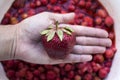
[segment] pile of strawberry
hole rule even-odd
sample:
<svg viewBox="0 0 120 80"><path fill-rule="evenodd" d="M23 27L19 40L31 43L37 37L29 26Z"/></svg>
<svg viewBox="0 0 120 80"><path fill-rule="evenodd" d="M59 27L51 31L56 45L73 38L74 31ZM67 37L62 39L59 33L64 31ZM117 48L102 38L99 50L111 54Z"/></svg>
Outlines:
<svg viewBox="0 0 120 80"><path fill-rule="evenodd" d="M114 24L112 19L108 14L101 4L96 0L16 0L11 7L4 17L1 24L16 24L22 20L28 17L44 11L46 11L58 13L64 13L75 12L76 14L76 16L73 24L82 25L92 27L101 28L107 30L109 34L109 37L112 41L112 46L106 50L107 51L103 54L99 54L93 55L93 60L89 62L83 63L62 64L54 65L42 65L32 64L21 61L14 60L10 61L6 61L2 62L5 70L10 80L102 80L107 76L110 71L110 66L111 68L113 58L116 50L115 45L115 35L113 27L113 23Z"/></svg>

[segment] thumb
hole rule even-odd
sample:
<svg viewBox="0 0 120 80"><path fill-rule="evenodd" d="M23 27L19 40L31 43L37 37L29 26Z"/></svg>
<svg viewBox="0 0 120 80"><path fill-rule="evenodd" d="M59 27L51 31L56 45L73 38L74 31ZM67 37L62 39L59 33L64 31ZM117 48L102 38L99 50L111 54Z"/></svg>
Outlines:
<svg viewBox="0 0 120 80"><path fill-rule="evenodd" d="M50 19L54 21L54 22L57 21L60 23L67 23L74 20L75 14L76 13L70 13L62 14L54 13L50 13L49 15Z"/></svg>

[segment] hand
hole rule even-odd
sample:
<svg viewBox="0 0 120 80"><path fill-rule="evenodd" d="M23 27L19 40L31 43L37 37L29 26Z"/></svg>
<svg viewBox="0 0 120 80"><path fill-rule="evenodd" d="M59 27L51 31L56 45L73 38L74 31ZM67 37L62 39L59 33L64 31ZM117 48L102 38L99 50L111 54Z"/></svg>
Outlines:
<svg viewBox="0 0 120 80"><path fill-rule="evenodd" d="M92 58L91 54L100 53L102 53L107 49L105 48L111 46L111 40L106 37L108 37L108 33L106 31L99 29L92 28L75 25L71 25L65 24L74 19L75 14L74 13L64 14L58 14L46 12L44 12L39 14L38 14L34 16L28 18L24 20L18 24L17 23L17 27L19 27L19 37L17 43L17 48L15 56L16 59L18 59L32 63L45 64L53 64L64 63L81 62L90 61ZM77 39L77 44L74 46L73 51L66 59L62 60L56 60L49 58L49 57L41 44L40 39L40 32L47 28L50 25L55 23L55 21L57 21L62 24L59 25L65 25L69 26L74 29L76 34L77 34L76 41ZM97 38L98 37L100 38ZM78 55L79 54L81 55Z"/></svg>

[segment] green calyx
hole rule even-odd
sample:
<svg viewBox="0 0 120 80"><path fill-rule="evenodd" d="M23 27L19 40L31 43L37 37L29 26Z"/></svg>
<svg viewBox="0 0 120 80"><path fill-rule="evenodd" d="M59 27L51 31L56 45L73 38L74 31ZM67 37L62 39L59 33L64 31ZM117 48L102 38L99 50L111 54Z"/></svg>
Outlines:
<svg viewBox="0 0 120 80"><path fill-rule="evenodd" d="M44 30L39 34L47 36L47 41L48 43L51 39L52 40L56 33L59 38L61 42L63 39L64 32L65 33L69 34L67 35L72 35L73 31L74 33L73 29L72 29L69 27L58 27L58 21L56 21L55 26L57 27L53 27L51 24L46 30Z"/></svg>

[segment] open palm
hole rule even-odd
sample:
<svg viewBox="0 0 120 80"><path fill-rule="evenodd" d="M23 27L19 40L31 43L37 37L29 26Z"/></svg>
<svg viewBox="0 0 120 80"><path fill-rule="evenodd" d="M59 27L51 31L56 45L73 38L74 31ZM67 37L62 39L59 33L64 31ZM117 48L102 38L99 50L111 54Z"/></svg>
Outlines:
<svg viewBox="0 0 120 80"><path fill-rule="evenodd" d="M73 25L77 27L75 29L75 27L73 28L75 31L77 35L76 40L77 40L77 44L74 46L73 51L66 59L62 60L56 60L52 59L48 56L41 43L40 38L40 32L47 28L50 25L55 23L55 21L59 21L58 22L68 26L72 27L72 25L65 24L74 19L75 14L74 13L64 14L58 14L46 12L45 12L38 14L34 16L28 18L24 20L18 24L16 25L21 27L19 27L20 31L19 38L17 44L17 49L15 57L17 59L23 60L31 63L46 64L51 64L66 63L77 62L81 62L88 61L92 59L92 56L87 54L89 54L98 53L102 53L104 52L106 48L104 47L107 47L111 45L111 40L106 37L108 37L108 33L106 31L99 29L89 28L85 27L81 27L77 25ZM87 43L85 42L89 42L85 40L88 40L92 42ZM87 36L89 37L84 37L83 39L83 36ZM84 53L88 55L83 55L83 53ZM85 32L87 30L90 32ZM95 38L98 37L100 38ZM79 30L80 32L79 34ZM92 39L91 37L92 35ZM89 31L90 30L92 31ZM79 54L81 55L78 55Z"/></svg>

